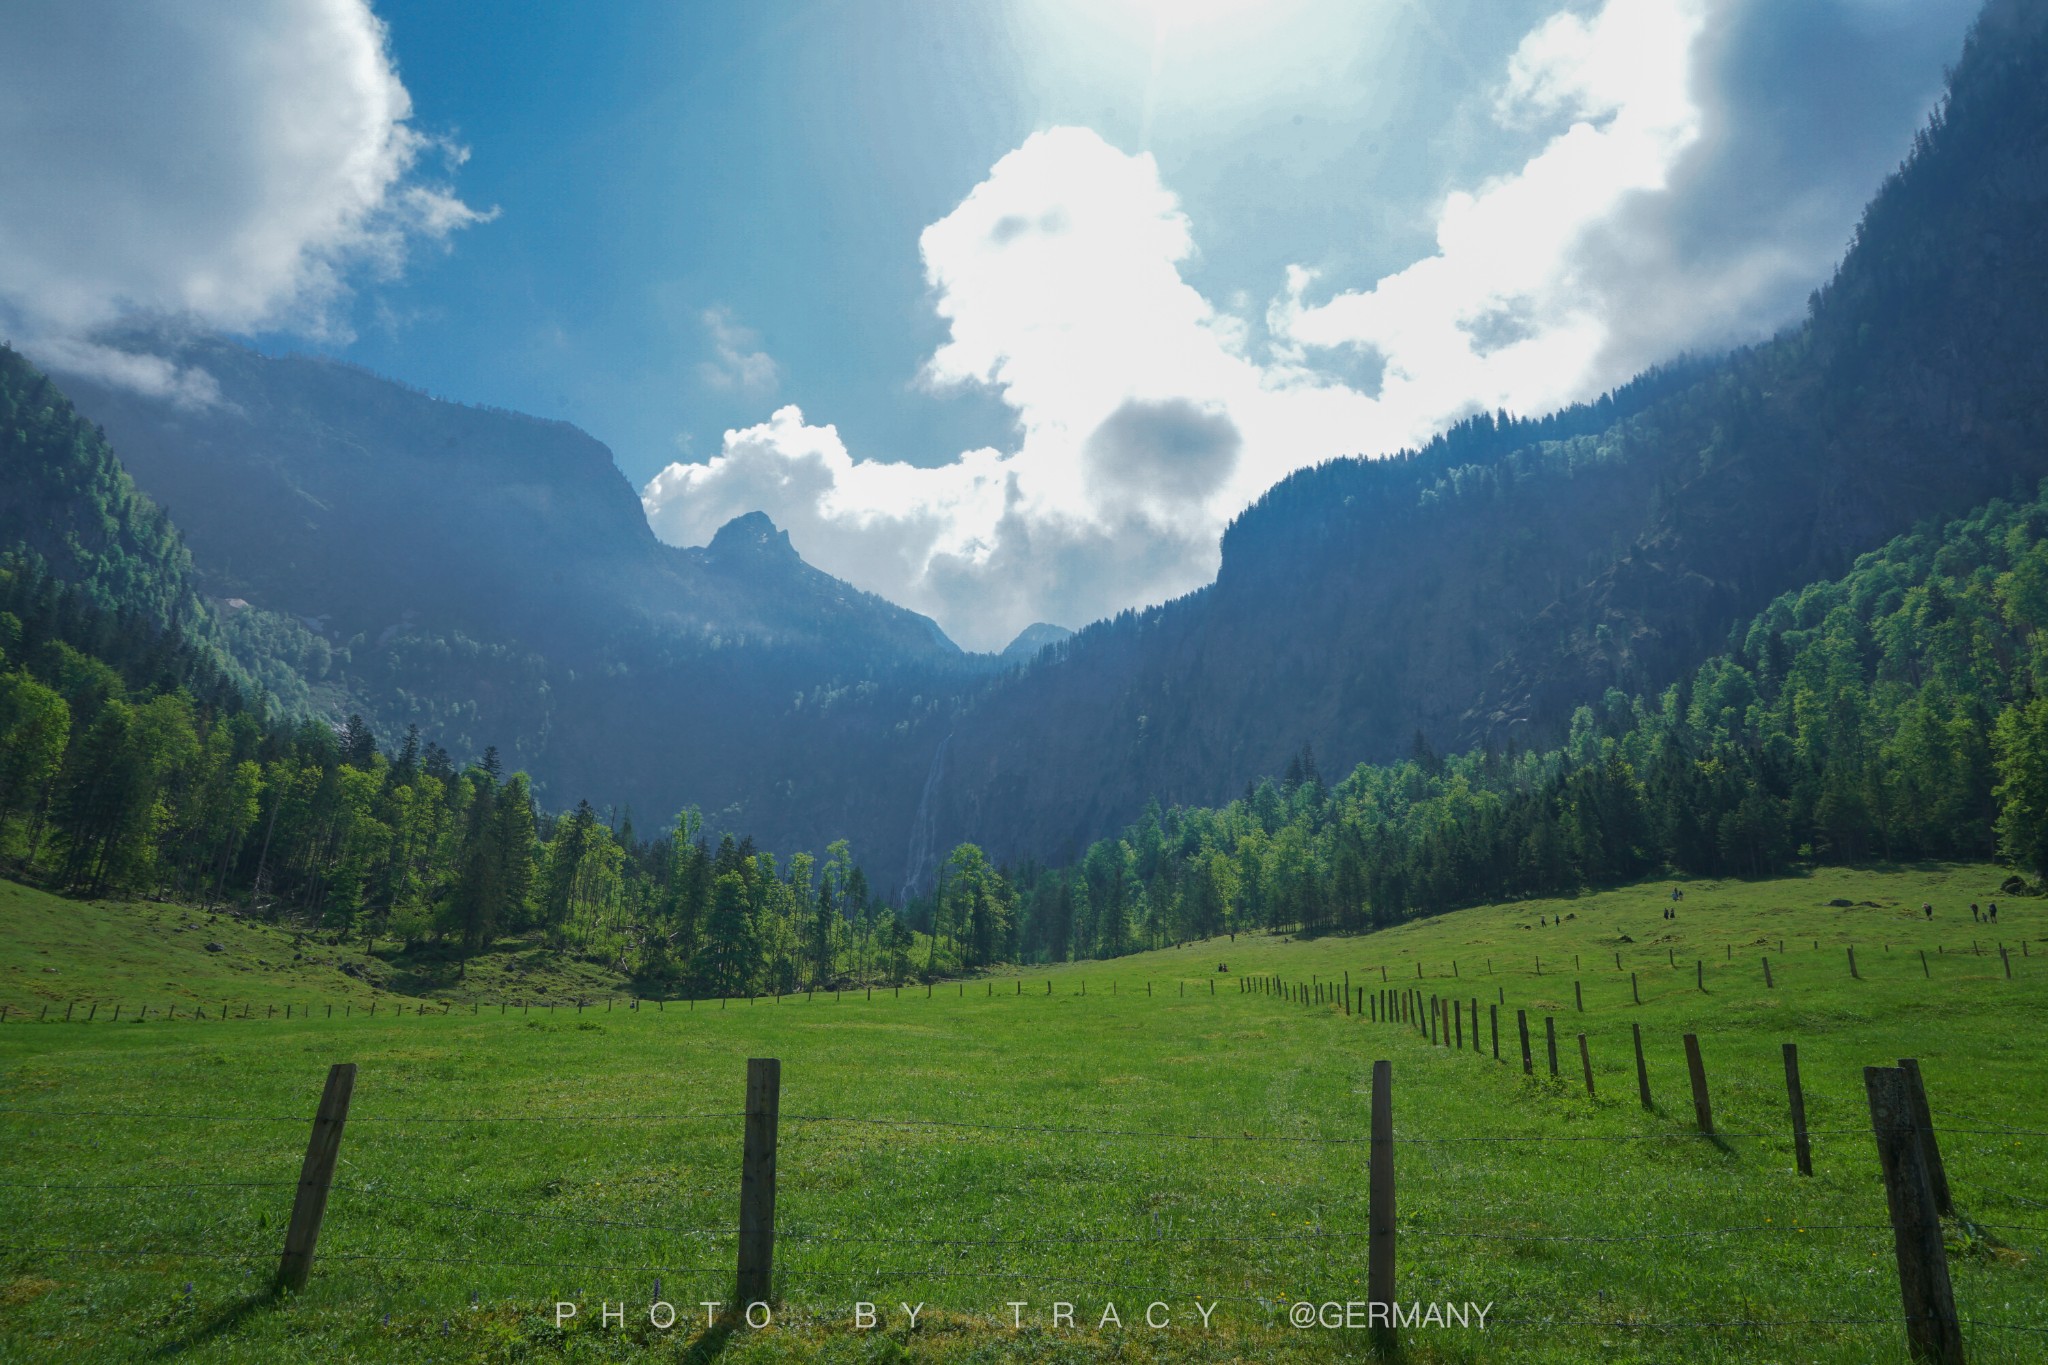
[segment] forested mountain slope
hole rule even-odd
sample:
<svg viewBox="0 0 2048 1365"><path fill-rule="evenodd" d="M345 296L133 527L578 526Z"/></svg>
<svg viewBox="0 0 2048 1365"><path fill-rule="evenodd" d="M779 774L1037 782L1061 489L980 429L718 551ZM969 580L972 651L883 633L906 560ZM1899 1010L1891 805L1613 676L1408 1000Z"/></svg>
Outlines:
<svg viewBox="0 0 2048 1365"><path fill-rule="evenodd" d="M550 657L601 642L621 630L648 624L674 636L810 651L850 665L959 657L933 622L812 569L790 552L762 555L765 518L742 519L714 548L678 550L655 539L633 491L603 445L569 424L443 401L345 364L304 356L268 357L220 339L200 337L167 345L173 360L213 378L220 400L195 407L70 375L61 382L81 410L102 426L137 482L168 510L188 539L207 590L312 618L339 640L401 632L417 620L476 638L513 639Z"/></svg>
<svg viewBox="0 0 2048 1365"><path fill-rule="evenodd" d="M790 732L810 730L801 701L908 677L902 695L936 694L932 682L993 667L993 659L963 654L930 620L811 568L763 515L735 519L705 548L675 549L654 538L635 494L600 443L567 424L445 402L346 365L304 356L267 357L221 339L147 337L149 347L213 378L219 401L195 407L66 375L62 386L104 430L137 482L167 508L189 541L198 581L210 597L287 614L317 637L315 669L343 679L350 701L387 739L412 724L462 758L495 744L533 773L539 793L595 792L659 819L692 802L719 813L720 828L748 828L766 793L784 792L819 746L789 743ZM821 849L838 831L812 819L794 837ZM827 786L856 778L828 757L820 763Z"/></svg>
<svg viewBox="0 0 2048 1365"><path fill-rule="evenodd" d="M1230 528L1217 583L1176 603L1093 626L1034 668L984 687L954 721L941 784L929 802L936 846L972 838L999 855L1069 859L1099 832L1136 816L1147 801L1215 804L1311 744L1330 771L1408 753L1418 732L1437 748L1556 741L1574 707L1612 687L1653 690L1691 668L1775 595L1841 571L1853 557L1924 519L1956 516L1996 495L2027 495L2048 468L2048 13L2041 6L1994 0L1967 45L1944 106L1870 206L1850 251L1800 327L1702 369L1684 367L1616 395L1610 416L1584 408L1535 425L1484 418L1401 459L1335 462L1285 480Z"/></svg>

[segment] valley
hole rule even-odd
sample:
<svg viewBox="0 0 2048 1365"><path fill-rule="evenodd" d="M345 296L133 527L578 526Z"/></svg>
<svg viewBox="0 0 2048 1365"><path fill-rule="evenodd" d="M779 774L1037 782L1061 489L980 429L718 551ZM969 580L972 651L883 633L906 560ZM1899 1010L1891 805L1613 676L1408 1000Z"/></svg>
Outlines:
<svg viewBox="0 0 2048 1365"><path fill-rule="evenodd" d="M2037 901L2001 899L1998 929L1971 923L1967 902L1998 899L1998 869L1957 864L1743 883L1688 882L1671 922L1666 879L1581 897L1476 908L1353 939L1242 935L1116 961L880 992L570 1010L461 1008L350 1016L0 1025L9 1240L70 1249L16 1269L0 1290L0 1322L17 1360L61 1360L111 1330L194 1360L267 1360L284 1350L367 1359L615 1359L718 1348L725 1359L972 1359L1021 1349L1046 1359L1351 1359L1361 1332L1289 1326L1290 1304L1363 1298L1365 1103L1374 1059L1393 1063L1401 1299L1491 1305L1487 1326L1406 1331L1408 1359L1452 1361L1905 1359L1860 1068L1911 1056L1922 1066L1956 1200L1947 1250L1972 1361L2030 1361L2042 1317L2043 1071L2031 1039L2044 1023L2048 927ZM767 1055L782 1065L775 1325L707 1335L699 1301L729 1297L744 1058ZM341 1059L360 1067L315 1278L284 1307L262 1295L321 1073ZM1327 988L1347 975L1369 998L1406 987L1532 1020L1535 1074L1524 1076L1511 1031L1500 1051L1433 1045L1425 1031L1247 987ZM1815 1174L1795 1170L1779 1050L1798 1044ZM1679 1043L1699 1034L1717 1133L1698 1133ZM283 971L252 995L316 1006L345 997ZM1643 1036L1653 1108L1637 1103L1631 1029ZM1552 1078L1540 1029L1556 1020L1565 1062ZM1587 1095L1574 1039L1587 1036L1596 1089ZM672 1327L647 1322L649 1302L678 1304ZM854 1325L860 1302L879 1305L872 1330Z"/></svg>

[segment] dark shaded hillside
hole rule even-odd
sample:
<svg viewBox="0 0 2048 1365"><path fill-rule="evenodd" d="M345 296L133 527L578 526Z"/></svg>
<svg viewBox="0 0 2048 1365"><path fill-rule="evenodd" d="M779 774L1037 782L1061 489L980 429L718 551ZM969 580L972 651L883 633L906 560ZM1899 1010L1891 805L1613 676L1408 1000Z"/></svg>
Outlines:
<svg viewBox="0 0 2048 1365"><path fill-rule="evenodd" d="M105 430L140 485L166 506L189 541L200 584L215 599L240 599L297 618L318 635L319 666L346 680L352 700L387 737L411 724L461 757L494 745L532 772L540 793L588 792L660 819L693 802L767 838L781 837L749 817L811 775L825 786L873 779L873 755L843 767L803 704L907 677L904 696L935 693L934 683L994 663L959 651L931 621L809 567L764 515L735 519L706 548L675 549L654 538L635 495L603 445L567 424L445 402L343 364L307 357L267 357L220 339L147 340L215 378L222 401L199 411L67 375L62 385ZM797 811L794 824L820 848L842 831Z"/></svg>
<svg viewBox="0 0 2048 1365"><path fill-rule="evenodd" d="M206 589L313 619L338 641L398 634L415 622L481 639L512 641L554 658L644 623L677 635L815 651L849 667L959 657L933 622L812 569L791 552L768 554L759 526L744 522L715 549L681 550L659 543L607 447L566 423L446 402L344 364L302 356L267 357L225 341L201 337L170 347L177 364L201 369L219 383L221 402L196 410L78 376L61 378L79 408L103 427L137 482L168 510L188 539Z"/></svg>
<svg viewBox="0 0 2048 1365"><path fill-rule="evenodd" d="M1088 839L1135 817L1148 800L1216 804L1311 743L1329 771L1408 753L1418 732L1437 748L1554 740L1575 707L1612 687L1655 688L1692 667L1776 594L1842 571L1853 557L1924 519L1953 516L2048 474L2048 51L2042 7L1997 0L1982 17L1955 74L1950 99L1874 202L1834 281L1815 295L1810 320L1773 341L1707 367L1683 367L1541 424L1476 422L1399 460L1335 462L1285 480L1230 528L1217 583L1174 604L1095 625L1025 674L987 686L958 716L934 816L939 845L974 838L1003 856L1073 857Z"/></svg>

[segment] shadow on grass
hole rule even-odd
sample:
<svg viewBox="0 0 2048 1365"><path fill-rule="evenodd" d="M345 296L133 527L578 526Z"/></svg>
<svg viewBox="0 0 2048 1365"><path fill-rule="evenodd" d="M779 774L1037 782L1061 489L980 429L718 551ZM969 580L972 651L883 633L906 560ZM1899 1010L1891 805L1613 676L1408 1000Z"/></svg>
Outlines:
<svg viewBox="0 0 2048 1365"><path fill-rule="evenodd" d="M726 1315L690 1342L679 1358L686 1365L707 1365L721 1354L729 1343L736 1329L736 1318Z"/></svg>
<svg viewBox="0 0 2048 1365"><path fill-rule="evenodd" d="M151 1359L170 1359L193 1350L229 1333L257 1314L275 1308L284 1302L286 1297L280 1289L273 1286L246 1296L239 1301L224 1308L186 1334L165 1343L152 1352Z"/></svg>

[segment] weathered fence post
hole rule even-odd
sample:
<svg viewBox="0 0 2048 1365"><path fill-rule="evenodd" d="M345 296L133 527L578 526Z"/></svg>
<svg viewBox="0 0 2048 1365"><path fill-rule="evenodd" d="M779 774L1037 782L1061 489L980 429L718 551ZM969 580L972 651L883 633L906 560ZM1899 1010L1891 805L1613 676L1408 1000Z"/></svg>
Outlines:
<svg viewBox="0 0 2048 1365"><path fill-rule="evenodd" d="M1372 1325L1372 1304L1381 1306L1380 1320L1374 1328L1376 1344L1382 1353L1390 1353L1397 1345L1392 1319L1395 1297L1395 1233L1396 1225L1390 1061L1375 1061L1372 1071L1371 1122L1368 1192L1368 1323Z"/></svg>
<svg viewBox="0 0 2048 1365"><path fill-rule="evenodd" d="M1576 1035L1581 1058L1585 1084L1589 1098L1595 1095L1595 1089L1593 1071L1591 1064L1587 1036L1583 1031Z"/></svg>
<svg viewBox="0 0 2048 1365"><path fill-rule="evenodd" d="M1631 972L1631 985L1633 1001L1637 1005L1641 1005L1638 976L1636 972Z"/></svg>
<svg viewBox="0 0 2048 1365"><path fill-rule="evenodd" d="M1493 1061L1499 1062L1499 1045L1498 1006L1490 1004L1488 1008Z"/></svg>
<svg viewBox="0 0 2048 1365"><path fill-rule="evenodd" d="M1711 1110L1702 1059L1696 1034L1688 1033L1683 1036L1691 1087L1695 1106L1697 1124L1701 1132L1709 1135L1713 1133Z"/></svg>
<svg viewBox="0 0 2048 1365"><path fill-rule="evenodd" d="M1964 1355L1935 1197L1914 1112L1910 1083L1904 1068L1866 1067L1866 1089L1892 1227L1909 1350L1914 1359L1941 1365L1963 1365Z"/></svg>
<svg viewBox="0 0 2048 1365"><path fill-rule="evenodd" d="M1641 1105L1647 1110L1652 1108L1652 1101L1645 1056L1642 1044L1640 1023L1632 1025L1637 1078Z"/></svg>
<svg viewBox="0 0 2048 1365"><path fill-rule="evenodd" d="M1696 987L1699 991L1704 992L1703 964L1703 960L1696 960Z"/></svg>
<svg viewBox="0 0 2048 1365"><path fill-rule="evenodd" d="M738 1240L737 1299L740 1311L770 1300L772 1285L777 1139L779 1112L779 1059L754 1059L748 1061Z"/></svg>
<svg viewBox="0 0 2048 1365"><path fill-rule="evenodd" d="M1774 989L1774 984L1770 965L1767 956L1762 959L1763 973L1767 989Z"/></svg>
<svg viewBox="0 0 2048 1365"><path fill-rule="evenodd" d="M1802 1087L1799 1069L1796 1043L1786 1042L1782 1049L1794 1139L1797 1168L1802 1175L1809 1176L1813 1174Z"/></svg>
<svg viewBox="0 0 2048 1365"><path fill-rule="evenodd" d="M1525 1075L1533 1075L1533 1060L1525 1009L1516 1011L1520 1039L1522 1060Z"/></svg>
<svg viewBox="0 0 2048 1365"><path fill-rule="evenodd" d="M1575 1002L1578 1012L1584 1012L1582 985L1581 981L1575 980L1574 984L1575 996Z"/></svg>
<svg viewBox="0 0 2048 1365"><path fill-rule="evenodd" d="M347 1114L357 1067L350 1062L331 1065L311 1131L275 1282L278 1291L299 1291L306 1284L311 1268Z"/></svg>
<svg viewBox="0 0 2048 1365"><path fill-rule="evenodd" d="M1855 959L1854 946L1850 945L1847 949L1849 971L1852 979L1861 979Z"/></svg>
<svg viewBox="0 0 2048 1365"><path fill-rule="evenodd" d="M1904 1073L1914 1122L1919 1135L1937 1212L1945 1217L1953 1214L1952 1198L1941 1155L1921 1072L1916 1059L1900 1059L1898 1069Z"/></svg>
<svg viewBox="0 0 2048 1365"><path fill-rule="evenodd" d="M1557 1048L1557 1041L1554 1016L1546 1014L1545 1023L1548 1063L1551 1076L1555 1079L1559 1074L1559 1066Z"/></svg>

